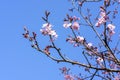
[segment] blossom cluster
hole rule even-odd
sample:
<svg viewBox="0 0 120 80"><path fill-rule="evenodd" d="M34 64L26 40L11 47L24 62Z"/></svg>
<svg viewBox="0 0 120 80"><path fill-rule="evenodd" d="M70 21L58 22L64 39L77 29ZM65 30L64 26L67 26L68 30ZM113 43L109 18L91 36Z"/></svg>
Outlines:
<svg viewBox="0 0 120 80"><path fill-rule="evenodd" d="M79 47L80 45L84 45L85 49L89 52L88 53L92 54L94 52L91 52L91 50L92 48L92 51L97 52L98 50L98 48L93 46L94 45L90 42L87 43L87 42L84 37L80 36L78 36L75 38L74 38L71 36L70 36L65 40L68 42L74 45L74 47Z"/></svg>
<svg viewBox="0 0 120 80"><path fill-rule="evenodd" d="M99 8L101 9L100 15L100 19L99 17L98 20L96 24L95 25L95 26L100 27L100 25L106 22L109 18L103 8L104 7Z"/></svg>
<svg viewBox="0 0 120 80"><path fill-rule="evenodd" d="M51 36L55 38L59 37L58 36L55 30L52 29L52 25L50 23L46 23L44 24L43 25L41 30L40 28L40 32L44 35L48 35Z"/></svg>
<svg viewBox="0 0 120 80"><path fill-rule="evenodd" d="M71 17L68 15L67 14L67 19L64 20L63 28L64 27L65 28L69 28L70 27L74 30L79 30L80 24L79 26L78 20L79 20L81 19L75 16Z"/></svg>

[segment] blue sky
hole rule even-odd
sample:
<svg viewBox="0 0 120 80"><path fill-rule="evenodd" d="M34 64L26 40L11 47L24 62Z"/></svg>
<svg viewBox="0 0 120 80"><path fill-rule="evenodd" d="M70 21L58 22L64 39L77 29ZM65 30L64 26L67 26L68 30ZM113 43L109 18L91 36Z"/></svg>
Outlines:
<svg viewBox="0 0 120 80"><path fill-rule="evenodd" d="M44 22L42 21L41 17L44 16L44 11L47 10L51 11L52 13L51 17L50 15L50 20L53 25L54 25L56 30L58 30L58 31L63 29L62 25L63 23L63 19L68 11L68 7L69 9L71 7L70 2L69 4L67 0L23 0L1 0L0 3L0 28L1 26L0 33L0 76L0 80L49 80L63 80L63 75L60 73L59 68L65 66L67 65L65 64L61 63L62 64L57 64L57 63L49 59L44 55L31 48L30 45L29 41L25 40L22 35L23 31L23 26L27 26L30 31L34 31L38 34L39 42L44 44L40 44L41 46L45 46L48 42L50 40L45 41L44 37L40 35L40 34L39 30ZM66 44L63 44L66 42L64 42L65 37L64 36L61 40L60 38L65 35L67 35L67 31L66 30L62 30L65 32L58 32L59 36L59 41L58 39L57 45L64 48L66 50L62 52L68 51L66 52L70 53L74 52L69 51L69 48L65 48L70 45ZM68 65L67 66L72 67L72 65L67 64ZM64 41L61 45L60 41ZM77 70L73 68L74 71L79 71ZM75 59L78 56L74 56ZM86 36L88 36L87 33Z"/></svg>
<svg viewBox="0 0 120 80"><path fill-rule="evenodd" d="M30 43L26 40L23 38L22 33L24 32L23 30L23 26L27 26L31 31L35 31L39 34L40 34L39 30L44 22L42 21L41 17L44 16L44 11L47 10L54 12L53 14L56 24L60 20L62 24L62 17L60 17L65 15L64 11L66 10L67 13L67 9L70 6L67 6L67 1L61 0L55 1L57 0L51 0L49 3L49 0L1 0L0 3L0 27L1 25L0 34L0 57L0 80L41 80L62 80L63 78L59 70L60 66L61 67L65 65L59 65L53 61L49 60L45 55L41 54L35 50L30 47Z"/></svg>

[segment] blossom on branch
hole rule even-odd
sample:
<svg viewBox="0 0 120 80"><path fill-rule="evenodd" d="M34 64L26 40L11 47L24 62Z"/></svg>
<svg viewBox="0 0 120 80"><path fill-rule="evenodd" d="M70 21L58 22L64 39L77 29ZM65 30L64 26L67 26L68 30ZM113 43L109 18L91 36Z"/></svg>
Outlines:
<svg viewBox="0 0 120 80"><path fill-rule="evenodd" d="M100 18L98 18L98 20L96 24L95 25L96 27L100 27L100 25L106 22L109 18L105 12L105 10L104 12L102 8L101 10L100 14Z"/></svg>
<svg viewBox="0 0 120 80"><path fill-rule="evenodd" d="M90 48L94 45L92 43L88 43L87 46L88 47Z"/></svg>
<svg viewBox="0 0 120 80"><path fill-rule="evenodd" d="M114 32L115 26L112 24L108 24L107 27L109 34L111 37L114 33L115 35L115 30Z"/></svg>
<svg viewBox="0 0 120 80"><path fill-rule="evenodd" d="M107 27L109 30L114 30L115 28L116 27L112 24L108 24Z"/></svg>
<svg viewBox="0 0 120 80"><path fill-rule="evenodd" d="M79 30L79 26L80 27L78 22L74 22L72 26L72 29L77 30Z"/></svg>
<svg viewBox="0 0 120 80"><path fill-rule="evenodd" d="M64 28L68 28L73 25L67 21L65 21L63 25Z"/></svg>
<svg viewBox="0 0 120 80"><path fill-rule="evenodd" d="M97 61L99 63L103 62L103 60L100 56L99 58L98 56Z"/></svg>
<svg viewBox="0 0 120 80"><path fill-rule="evenodd" d="M59 37L58 36L55 30L52 29L52 25L48 23L44 23L46 24L43 24L42 29L40 29L40 32L44 35L49 35L55 38Z"/></svg>
<svg viewBox="0 0 120 80"><path fill-rule="evenodd" d="M64 22L63 27L65 28L69 28L70 27L74 30L79 30L80 25L79 24L77 21L81 19L80 18L75 16L69 16L67 13L67 18L64 19Z"/></svg>
<svg viewBox="0 0 120 80"><path fill-rule="evenodd" d="M84 41L84 37L78 36L77 37L77 41L81 43L85 42Z"/></svg>

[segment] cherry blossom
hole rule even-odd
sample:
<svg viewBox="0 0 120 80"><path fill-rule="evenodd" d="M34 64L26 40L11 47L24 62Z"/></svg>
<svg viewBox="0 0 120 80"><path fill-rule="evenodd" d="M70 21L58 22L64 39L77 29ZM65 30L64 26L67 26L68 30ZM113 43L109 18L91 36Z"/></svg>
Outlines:
<svg viewBox="0 0 120 80"><path fill-rule="evenodd" d="M88 43L87 45L88 47L92 47L92 43Z"/></svg>
<svg viewBox="0 0 120 80"><path fill-rule="evenodd" d="M68 27L72 26L72 24L66 21L65 21L63 25L64 28L70 28Z"/></svg>
<svg viewBox="0 0 120 80"><path fill-rule="evenodd" d="M115 28L116 27L112 24L108 24L107 27L109 30L114 30Z"/></svg>
<svg viewBox="0 0 120 80"><path fill-rule="evenodd" d="M79 26L80 27L78 22L74 22L72 26L73 29L75 30L79 30Z"/></svg>
<svg viewBox="0 0 120 80"><path fill-rule="evenodd" d="M56 30L51 30L49 33L49 35L51 35L56 38L58 37L58 36L55 31Z"/></svg>
<svg viewBox="0 0 120 80"><path fill-rule="evenodd" d="M98 56L97 61L99 63L103 62L103 60L100 56L99 58Z"/></svg>
<svg viewBox="0 0 120 80"><path fill-rule="evenodd" d="M115 26L112 24L108 24L107 27L109 34L111 37L114 33L115 35L115 30L114 32Z"/></svg>
<svg viewBox="0 0 120 80"><path fill-rule="evenodd" d="M100 16L100 17L95 25L95 26L99 27L100 25L104 23L109 19L105 12L106 11L101 11Z"/></svg>
<svg viewBox="0 0 120 80"><path fill-rule="evenodd" d="M81 43L83 43L84 39L84 37L78 36L77 37L77 41Z"/></svg>
<svg viewBox="0 0 120 80"><path fill-rule="evenodd" d="M48 23L44 23L46 24L43 24L42 28L43 28L47 27L51 29L52 25Z"/></svg>
<svg viewBox="0 0 120 80"><path fill-rule="evenodd" d="M40 32L44 35L49 35L55 38L59 37L58 36L55 30L52 30L52 25L48 23L44 23L46 24L43 24L42 29L40 29Z"/></svg>

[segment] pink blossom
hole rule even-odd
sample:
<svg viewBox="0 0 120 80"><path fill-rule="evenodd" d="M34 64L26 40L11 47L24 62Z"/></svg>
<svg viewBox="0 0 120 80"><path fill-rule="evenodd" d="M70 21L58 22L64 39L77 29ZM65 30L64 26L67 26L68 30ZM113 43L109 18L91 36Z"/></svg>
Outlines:
<svg viewBox="0 0 120 80"><path fill-rule="evenodd" d="M72 26L73 29L75 30L79 30L79 26L80 27L78 22L74 22Z"/></svg>
<svg viewBox="0 0 120 80"><path fill-rule="evenodd" d="M101 10L100 17L95 25L95 26L99 27L99 26L107 21L108 17L104 11L102 11Z"/></svg>
<svg viewBox="0 0 120 80"><path fill-rule="evenodd" d="M102 24L98 22L94 25L98 27Z"/></svg>
<svg viewBox="0 0 120 80"><path fill-rule="evenodd" d="M44 35L49 35L54 37L55 38L59 37L58 36L56 32L54 32L56 31L52 29L52 25L48 23L44 23L46 24L43 24L42 29L40 29L40 32Z"/></svg>
<svg viewBox="0 0 120 80"><path fill-rule="evenodd" d="M83 43L84 39L84 37L78 36L77 37L77 41L81 43Z"/></svg>
<svg viewBox="0 0 120 80"><path fill-rule="evenodd" d="M65 21L63 25L64 28L70 28L68 27L72 26L72 24L66 21Z"/></svg>
<svg viewBox="0 0 120 80"><path fill-rule="evenodd" d="M42 28L48 27L51 28L52 26L52 25L48 23L44 23L46 24L43 24Z"/></svg>
<svg viewBox="0 0 120 80"><path fill-rule="evenodd" d="M115 26L112 24L108 24L107 27L109 34L111 37L114 33L115 35L115 30L114 32Z"/></svg>
<svg viewBox="0 0 120 80"><path fill-rule="evenodd" d="M97 58L97 62L100 66L100 67L104 68L104 65L101 63L103 63L103 59L100 57Z"/></svg>
<svg viewBox="0 0 120 80"><path fill-rule="evenodd" d="M101 17L102 18L99 18L97 23L94 25L98 27L105 22L106 22L105 18Z"/></svg>
<svg viewBox="0 0 120 80"><path fill-rule="evenodd" d="M92 43L88 43L87 45L88 47L92 47Z"/></svg>
<svg viewBox="0 0 120 80"><path fill-rule="evenodd" d="M49 35L53 36L53 37L57 38L58 36L55 31L56 30L51 30L49 33Z"/></svg>
<svg viewBox="0 0 120 80"><path fill-rule="evenodd" d="M103 60L100 56L99 58L98 56L97 61L99 63L103 62Z"/></svg>
<svg viewBox="0 0 120 80"><path fill-rule="evenodd" d="M112 24L108 24L107 27L109 30L114 30L115 28L116 27Z"/></svg>

